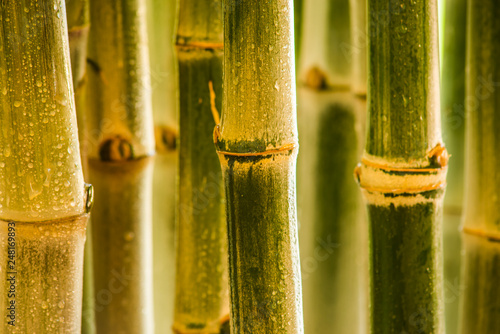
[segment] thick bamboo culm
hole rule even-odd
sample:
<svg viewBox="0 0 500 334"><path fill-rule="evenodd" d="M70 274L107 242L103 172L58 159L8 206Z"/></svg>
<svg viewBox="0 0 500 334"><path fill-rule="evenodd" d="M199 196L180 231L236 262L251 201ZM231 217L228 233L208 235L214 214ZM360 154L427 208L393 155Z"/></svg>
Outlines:
<svg viewBox="0 0 500 334"><path fill-rule="evenodd" d="M88 180L88 167L86 155L86 148L87 138L85 129L85 78L88 34L90 25L89 10L89 0L66 0L66 5L69 43L70 48L71 66L75 99L81 156L84 175ZM90 334L95 332L93 274L92 258L91 225L89 220L87 227L85 248L84 253L84 270L83 291L82 314L82 328L81 330L83 334Z"/></svg>
<svg viewBox="0 0 500 334"><path fill-rule="evenodd" d="M0 85L2 92L0 96L0 126L2 133L0 137L0 262L3 290L0 299L4 317L0 326L0 333L80 332L81 316L83 261L83 251L88 210L92 199L86 195L80 158L75 109L72 88L65 8L64 2L26 0L2 2L0 6Z"/></svg>
<svg viewBox="0 0 500 334"><path fill-rule="evenodd" d="M448 156L441 138L440 119L437 0L418 2L406 0L395 6L384 0L368 0L368 106L369 112L367 137L365 151L360 165L356 172L367 206L370 223L371 285L371 333L396 333L407 332L444 333L442 257L442 207Z"/></svg>
<svg viewBox="0 0 500 334"><path fill-rule="evenodd" d="M231 333L288 333L303 333L301 285L297 233L295 189L295 167L298 148L295 103L294 46L293 37L293 6L291 0L265 1L246 1L233 0L224 2L224 86L223 111L220 126L216 127L214 137L222 166L225 188L229 243L229 262L231 305Z"/></svg>
<svg viewBox="0 0 500 334"><path fill-rule="evenodd" d="M366 76L362 77L366 46L358 42L364 39L364 15L358 11L367 4L363 1L336 0L329 4L336 10L328 20L318 20L318 16L309 14L326 11L316 6L328 4L321 1L312 2L306 8L302 40L304 44L300 56L299 73L305 73L298 81L298 114L301 151L298 157L297 171L298 205L300 227L299 231L304 301L304 327L306 333L325 333L334 328L337 333L365 333L367 328L368 302L368 289L367 270L368 254L367 237L368 231L362 199L352 173L361 156L364 142L364 125L366 118L366 99L358 97L366 90ZM342 49L331 50L310 47L324 43L321 36L331 36L327 39L332 43L342 44ZM318 64L315 59L324 59L324 63ZM350 36L350 40L342 40L342 36ZM349 17L355 19L351 23Z"/></svg>
<svg viewBox="0 0 500 334"><path fill-rule="evenodd" d="M177 11L176 12L177 0L148 0L148 34L150 57L150 71L153 111L157 154L154 161L153 186L153 253L154 329L157 334L171 333L173 324L175 289L175 233L176 187L178 156L178 151L176 146L177 128L176 108L178 99L177 90L175 48L173 42Z"/></svg>
<svg viewBox="0 0 500 334"><path fill-rule="evenodd" d="M498 40L500 29L498 18L500 14L500 3L492 0L479 2L468 1L467 54L466 97L466 171L465 214L463 230L463 249L465 253L462 259L462 283L465 287L461 300L461 308L459 333L497 333L500 323L498 312L500 305L500 290L496 276L500 267L500 212L498 208L498 199L500 195L500 181L498 171L498 165L500 161L500 140L498 128L500 127L500 114L498 110L500 103L500 94L498 90L500 79L500 47Z"/></svg>
<svg viewBox="0 0 500 334"><path fill-rule="evenodd" d="M444 200L443 217L444 278L444 292L446 329L447 333L457 333L459 321L459 297L463 292L463 286L460 281L461 235L459 228L462 221L462 208L464 189L464 151L465 123L465 63L466 19L466 0L444 0L441 16L445 22L442 26L443 32L441 39L442 49L440 53L442 58L441 75L441 104L443 131L443 137L449 152L452 157L449 162L449 171L447 177L447 188Z"/></svg>
<svg viewBox="0 0 500 334"><path fill-rule="evenodd" d="M221 167L213 145L213 128L217 124L222 100L222 1L181 0L179 11L179 22L176 40L179 75L180 109L179 168L178 195L176 286L174 321L174 333L220 333L222 323L228 320L229 304L227 273L227 232L224 208Z"/></svg>
<svg viewBox="0 0 500 334"><path fill-rule="evenodd" d="M152 118L146 19L146 0L114 0L104 1L96 0L90 2L90 13L91 29L89 34L87 101L88 148L90 179L96 184L95 191L96 204L92 216L94 268L96 333L153 333L152 262L152 211L152 157L154 150L154 131Z"/></svg>

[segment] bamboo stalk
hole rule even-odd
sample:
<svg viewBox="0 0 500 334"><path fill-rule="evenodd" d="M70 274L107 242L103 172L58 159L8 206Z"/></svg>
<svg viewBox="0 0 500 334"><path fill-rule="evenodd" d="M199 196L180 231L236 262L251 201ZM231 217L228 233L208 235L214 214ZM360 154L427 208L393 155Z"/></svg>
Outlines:
<svg viewBox="0 0 500 334"><path fill-rule="evenodd" d="M175 291L175 233L176 185L178 158L178 151L176 145L178 129L176 114L177 100L176 65L174 45L173 40L177 13L176 9L177 1L171 0L148 0L148 34L150 54L150 72L157 155L154 162L153 187L153 266L154 311L155 333L161 334L171 332L173 322Z"/></svg>
<svg viewBox="0 0 500 334"><path fill-rule="evenodd" d="M93 255L100 260L94 262L96 327L98 333L152 333L153 329L151 203L152 156L154 152L154 140L149 81L149 64L146 33L146 0L123 0L90 1L90 19L92 28L89 37L87 103L89 111L87 121L89 133L89 145L88 149L90 177L96 185L96 205L93 214Z"/></svg>
<svg viewBox="0 0 500 334"><path fill-rule="evenodd" d="M0 140L0 263L3 289L0 300L5 316L0 327L2 333L30 333L47 331L58 332L80 332L81 314L83 259L83 251L87 218L92 199L86 196L79 152L74 103L71 78L65 7L63 1L3 1L0 5L0 84L2 88L0 122L1 133Z"/></svg>
<svg viewBox="0 0 500 334"><path fill-rule="evenodd" d="M295 165L298 146L296 125L293 26L293 11L292 2L288 0L270 1L245 1L231 0L224 3L224 91L222 119L214 134L224 178L229 241L229 264L231 299L231 332L236 333L303 333L300 273L296 220L295 189Z"/></svg>
<svg viewBox="0 0 500 334"><path fill-rule="evenodd" d="M351 86L351 58L352 54L351 41L350 16L349 0L338 0L334 1L324 0L314 0L312 1L306 1L303 5L303 25L301 33L304 37L301 42L301 53L298 77L302 82L311 80L310 68L317 68L322 75L323 79L322 84L326 87L330 87L334 86L338 88Z"/></svg>
<svg viewBox="0 0 500 334"><path fill-rule="evenodd" d="M178 209L176 294L174 320L174 333L220 333L221 325L227 318L229 312L227 278L227 233L222 193L221 170L217 155L213 150L213 129L221 107L222 95L222 1L215 1L184 0L180 2L177 38L177 55L179 64L180 114L180 127Z"/></svg>
<svg viewBox="0 0 500 334"><path fill-rule="evenodd" d="M368 0L368 43L369 47L368 98L369 114L366 147L361 163L356 172L367 205L370 222L371 266L371 332L376 333L394 333L407 332L444 333L442 283L442 205L448 156L441 140L439 104L439 74L437 4L436 0L424 2L402 1L397 7L383 0Z"/></svg>
<svg viewBox="0 0 500 334"><path fill-rule="evenodd" d="M361 196L354 180L350 176L361 155L366 114L366 99L360 97L366 90L366 74L361 65L366 62L365 45L359 43L367 36L364 32L364 18L356 6L363 7L360 1L336 1L332 6L343 9L337 12L337 16L328 21L309 21L303 30L311 34L302 36L304 41L314 40L323 35L334 35L336 30L346 30L353 40L331 40L335 43L344 43L343 48L346 52L338 50L335 56L322 49L303 48L301 59L312 59L325 58L326 64L321 68L309 61L300 61L310 68L300 68L299 73L306 73L298 92L298 108L301 149L298 159L298 193L302 274L304 290L304 323L306 332L322 333L334 328L337 333L361 333L366 331L367 321L368 281L364 279L369 273L362 269L367 267L367 230ZM341 57L352 69L351 74L342 80L324 71L325 68L335 68L335 61ZM344 17L350 4L352 18L349 23ZM363 103L359 105L357 99L362 99ZM318 51L327 53L322 55Z"/></svg>
<svg viewBox="0 0 500 334"><path fill-rule="evenodd" d="M85 88L84 90L86 63L88 34L90 22L89 19L89 4L88 0L66 0L68 32L74 93L75 93L75 102L80 143L80 151L84 175L88 180L88 166L86 152L87 137L85 123ZM82 312L82 333L88 334L95 333L94 297L93 280L91 227L90 220L87 226L85 247L84 254L84 272L83 289Z"/></svg>
<svg viewBox="0 0 500 334"><path fill-rule="evenodd" d="M444 199L444 215L443 219L444 235L443 243L444 251L444 291L446 326L447 332L458 333L459 315L459 297L462 292L460 277L460 250L461 246L459 228L462 218L462 211L464 179L464 145L465 127L464 114L465 92L465 54L466 26L466 0L448 0L443 2L443 24L442 52L440 52L442 59L441 75L442 81L441 87L443 134L448 149L451 155L449 172L447 176L448 183L446 195Z"/></svg>
<svg viewBox="0 0 500 334"><path fill-rule="evenodd" d="M367 14L366 10L367 4L367 0L349 0L350 7L351 39L349 49L343 54L347 57L352 56L352 82L351 89L356 96L366 101L367 87L367 25L366 27Z"/></svg>
<svg viewBox="0 0 500 334"><path fill-rule="evenodd" d="M349 91L337 92L316 91L302 87L299 90L299 129L301 144L301 152L298 159L298 194L300 230L299 238L300 242L304 299L304 323L306 332L323 333L334 327L337 333L359 333L366 332L367 322L368 280L364 280L369 271L362 270L367 264L367 230L361 196L351 174L362 152L363 123L366 116L365 109L355 109L355 98Z"/></svg>
<svg viewBox="0 0 500 334"><path fill-rule="evenodd" d="M497 88L499 82L500 68L498 58L500 54L500 48L497 42L500 27L497 18L500 13L500 4L495 1L486 1L478 3L469 0L467 11L468 15L467 42L466 113L467 117L466 128L466 171L465 214L463 230L463 242L465 253L462 259L462 278L465 289L461 303L459 333L496 333L500 323L498 314L500 291L495 279L498 271L500 255L499 242L500 230L498 226L499 216L497 201L499 193L498 168L499 154L498 127L500 123L498 109L500 95Z"/></svg>

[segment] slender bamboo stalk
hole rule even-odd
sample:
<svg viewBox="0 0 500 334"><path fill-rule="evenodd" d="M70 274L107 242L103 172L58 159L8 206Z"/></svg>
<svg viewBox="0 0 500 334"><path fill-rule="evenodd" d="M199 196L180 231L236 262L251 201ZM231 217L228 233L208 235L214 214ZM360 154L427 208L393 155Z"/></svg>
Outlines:
<svg viewBox="0 0 500 334"><path fill-rule="evenodd" d="M460 281L460 250L461 246L459 228L462 218L462 210L464 179L464 158L465 116L464 112L465 94L465 54L466 26L466 0L446 0L440 9L444 11L442 15L444 21L441 56L442 60L441 75L442 81L441 88L443 136L451 155L449 172L447 176L448 184L444 204L443 230L444 234L443 244L444 252L444 291L446 327L448 333L458 333L459 296L463 290Z"/></svg>
<svg viewBox="0 0 500 334"><path fill-rule="evenodd" d="M151 196L152 156L154 152L154 141L149 78L149 63L146 33L146 0L114 0L104 1L96 0L90 2L90 18L92 27L89 37L87 103L88 107L89 153L90 178L96 185L96 205L93 214L93 249L95 257L100 260L94 262L96 327L98 333L153 333L153 327L151 219Z"/></svg>
<svg viewBox="0 0 500 334"><path fill-rule="evenodd" d="M368 233L361 196L352 176L352 171L361 155L363 139L363 123L366 116L365 109L355 109L355 98L349 91L337 92L316 91L302 87L299 90L299 129L301 144L301 152L298 159L298 194L300 230L299 234L304 292L304 324L306 333L324 333L333 327L337 333L366 333L367 322L368 280L364 280L368 273L363 270L363 263L366 269L368 255L367 238Z"/></svg>
<svg viewBox="0 0 500 334"><path fill-rule="evenodd" d="M352 56L352 82L351 89L355 95L364 100L366 100L367 88L367 39L366 25L367 15L366 9L367 5L367 0L349 0L350 6L351 22L351 39L349 48L344 53L345 57Z"/></svg>
<svg viewBox="0 0 500 334"><path fill-rule="evenodd" d="M339 49L334 56L323 49L304 48L300 59L316 59L324 57L326 62L323 68L335 68L335 61L342 57L352 70L350 76L338 81L340 77L329 75L310 61L301 61L301 64L313 67L299 69L299 73L307 73L298 91L298 108L301 149L298 159L298 193L302 274L304 290L304 323L306 332L317 333L327 332L333 328L339 333L366 333L367 320L368 282L365 278L368 274L366 269L368 260L367 229L361 196L351 173L361 156L364 140L364 125L366 117L366 98L363 105L357 106L356 98L345 84L352 85L352 90L357 90L359 95L366 91L366 77L360 78L364 72L360 66L367 60L363 55L366 47L357 41L365 38L363 17L358 19L357 5L344 0L331 5L342 9L329 21L308 22L312 27L304 27L304 31L310 34L302 36L304 41L314 40L323 35L335 35L334 30L346 30L352 38L352 41L331 40L335 43L343 43L343 52ZM345 20L345 7L351 5L352 21ZM314 54L319 51L328 53L323 55Z"/></svg>
<svg viewBox="0 0 500 334"><path fill-rule="evenodd" d="M184 0L180 2L177 38L177 55L179 64L180 112L179 182L178 197L179 202L178 215L177 241L176 294L174 321L174 333L218 333L229 312L227 277L227 232L224 214L221 167L216 153L213 149L213 128L217 121L222 99L222 1Z"/></svg>
<svg viewBox="0 0 500 334"><path fill-rule="evenodd" d="M176 114L177 99L176 61L173 40L177 13L176 9L177 1L173 0L148 0L148 35L150 54L150 72L157 155L154 162L153 187L153 265L154 313L155 333L162 334L171 332L173 324L175 289L175 233L176 187L178 156L178 151L176 145L178 129Z"/></svg>
<svg viewBox="0 0 500 334"><path fill-rule="evenodd" d="M442 229L441 225L442 205L448 156L441 140L439 102L439 75L437 1L417 2L409 0L402 1L396 6L381 0L368 0L369 78L368 100L369 112L367 138L364 156L356 173L367 204L370 222L371 264L371 332L376 333L394 333L407 332L444 333L442 283Z"/></svg>
<svg viewBox="0 0 500 334"><path fill-rule="evenodd" d="M229 265L231 296L231 325L233 333L303 333L301 290L296 220L295 189L295 164L298 147L296 126L293 27L293 2L288 0L270 1L247 1L231 0L224 3L224 94L222 119L214 134L224 177L229 240Z"/></svg>
<svg viewBox="0 0 500 334"><path fill-rule="evenodd" d="M0 95L0 126L2 133L0 137L0 263L2 279L0 303L5 316L0 327L1 333L70 332L80 332L81 314L83 263L83 251L88 210L91 204L91 197L86 197L79 151L74 102L72 90L65 7L64 2L25 0L21 1L5 1L0 4L0 83L2 91Z"/></svg>
<svg viewBox="0 0 500 334"><path fill-rule="evenodd" d="M74 93L75 93L75 102L80 143L80 150L84 175L88 180L88 166L86 152L87 137L85 123L85 91L84 87L85 79L88 33L90 24L89 11L89 4L88 0L66 0L68 32ZM87 226L85 249L84 254L84 271L83 290L82 313L82 333L87 334L95 333L94 297L93 273L91 227L90 220Z"/></svg>
<svg viewBox="0 0 500 334"><path fill-rule="evenodd" d="M467 150L466 157L466 179L464 232L463 243L465 251L462 264L462 280L466 288L461 300L460 333L497 333L500 323L499 311L500 303L500 291L496 279L500 262L500 236L498 202L499 191L498 164L500 157L498 152L500 143L499 137L500 115L498 111L500 96L498 89L500 78L500 47L497 42L500 31L500 25L497 18L500 13L500 3L490 0L479 3L468 1L467 55L466 108L467 106L466 139Z"/></svg>
<svg viewBox="0 0 500 334"><path fill-rule="evenodd" d="M311 75L315 73L310 71L311 68L317 68L322 75L323 79L321 82L324 86L348 87L351 83L351 58L352 54L351 41L350 16L349 0L337 0L333 1L325 0L313 0L304 2L303 14L304 12L302 34L306 38L302 38L301 47L302 48L298 76L301 81L311 81Z"/></svg>

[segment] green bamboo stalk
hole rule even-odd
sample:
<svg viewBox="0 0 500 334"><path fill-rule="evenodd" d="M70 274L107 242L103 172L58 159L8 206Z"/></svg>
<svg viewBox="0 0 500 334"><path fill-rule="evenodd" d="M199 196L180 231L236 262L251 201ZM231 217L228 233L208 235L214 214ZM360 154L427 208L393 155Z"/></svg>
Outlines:
<svg viewBox="0 0 500 334"><path fill-rule="evenodd" d="M497 201L499 194L498 164L500 157L498 153L500 141L498 135L498 128L500 124L500 115L497 110L500 102L500 95L497 89L500 81L500 47L497 42L500 31L500 25L497 19L500 12L500 3L488 0L480 3L469 1L467 11L468 15L467 40L466 115L466 182L463 244L465 252L462 261L462 278L465 289L461 303L459 333L493 333L498 332L499 321L500 293L496 278L500 262L500 230L498 222L500 217Z"/></svg>
<svg viewBox="0 0 500 334"><path fill-rule="evenodd" d="M422 2L406 0L395 6L384 0L368 0L368 60L368 104L369 112L367 138L364 156L356 173L366 201L370 220L371 268L371 333L444 333L442 283L442 205L448 156L441 140L439 101L439 74L437 0Z"/></svg>
<svg viewBox="0 0 500 334"><path fill-rule="evenodd" d="M213 149L213 129L219 117L217 111L221 110L222 94L222 1L182 0L179 9L179 22L176 41L179 72L180 110L180 127L178 209L176 287L174 326L174 333L220 333L221 325L227 318L229 311L227 277L227 232L224 212L221 167L216 153Z"/></svg>
<svg viewBox="0 0 500 334"><path fill-rule="evenodd" d="M93 250L97 260L94 265L96 328L98 333L153 333L152 263L151 228L152 156L154 152L154 133L150 96L149 66L145 0L119 0L99 1L90 1L90 19L92 28L89 35L87 100L88 112L87 123L89 134L89 144L88 149L90 177L96 185L96 205L93 214Z"/></svg>
<svg viewBox="0 0 500 334"><path fill-rule="evenodd" d="M310 70L312 68L317 68L323 79L321 82L325 87L348 87L351 83L351 58L352 54L351 41L350 16L349 0L338 0L334 1L326 0L311 0L304 3L303 11L304 15L303 20L300 63L298 77L301 82L312 80L311 75L316 78Z"/></svg>
<svg viewBox="0 0 500 334"><path fill-rule="evenodd" d="M148 35L150 54L150 75L157 155L154 162L153 187L153 267L154 311L155 333L161 334L171 332L173 324L175 288L175 238L176 185L178 158L178 151L176 147L178 128L176 115L177 99L176 64L173 40L177 13L176 9L177 1L173 0L148 0Z"/></svg>
<svg viewBox="0 0 500 334"><path fill-rule="evenodd" d="M443 243L444 251L444 287L446 328L449 333L458 333L459 296L462 292L462 287L459 280L460 276L460 250L461 246L459 228L462 218L462 210L464 179L464 142L465 124L464 120L465 84L466 0L445 0L442 5L443 31L441 41L442 47L441 56L442 60L441 73L442 82L441 87L441 105L443 129L443 136L451 155L449 172L447 176L448 183L446 195L444 199L444 215L443 219L444 235Z"/></svg>
<svg viewBox="0 0 500 334"><path fill-rule="evenodd" d="M88 33L90 24L89 11L89 4L88 0L66 0L68 32L74 93L75 93L75 102L80 143L80 150L84 175L88 180L88 166L86 154L86 148L87 138L85 124L85 91L84 87L85 79L87 49ZM83 290L82 313L82 333L87 334L95 333L94 297L93 280L91 226L90 221L87 226L85 249L84 254L84 271Z"/></svg>
<svg viewBox="0 0 500 334"><path fill-rule="evenodd" d="M442 57L443 57L441 94L442 108L443 135L446 140L448 150L453 157L450 161L450 171L447 177L448 181L447 194L445 197L445 210L450 213L460 215L463 201L464 165L464 144L465 124L464 120L465 86L465 76L466 4L466 0L447 0L445 4L446 19L446 23L444 27L443 48Z"/></svg>
<svg viewBox="0 0 500 334"><path fill-rule="evenodd" d="M83 251L87 218L92 198L86 195L80 158L75 110L72 88L65 5L59 1L45 1L25 0L21 1L5 1L0 4L0 85L2 91L0 98L0 126L2 133L0 141L0 263L2 278L2 290L0 301L4 316L0 329L1 333L70 332L79 332L81 325L82 280L83 272Z"/></svg>
<svg viewBox="0 0 500 334"><path fill-rule="evenodd" d="M291 0L267 1L247 1L231 0L224 3L224 91L222 119L214 134L224 177L229 240L229 265L231 296L231 332L236 333L303 333L300 273L296 220L295 189L295 164L298 147L295 106L295 90L293 28L293 6Z"/></svg>

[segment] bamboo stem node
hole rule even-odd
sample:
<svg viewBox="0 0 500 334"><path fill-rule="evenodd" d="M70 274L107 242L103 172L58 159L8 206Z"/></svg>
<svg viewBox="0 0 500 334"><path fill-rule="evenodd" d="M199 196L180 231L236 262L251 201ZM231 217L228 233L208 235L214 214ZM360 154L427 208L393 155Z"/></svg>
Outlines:
<svg viewBox="0 0 500 334"><path fill-rule="evenodd" d="M200 41L191 41L186 43L179 39L178 40L176 46L176 48L181 49L194 49L215 50L222 50L225 44L221 43L202 42Z"/></svg>
<svg viewBox="0 0 500 334"><path fill-rule="evenodd" d="M360 164L359 163L354 172L355 177L370 202L376 198L380 199L380 196L370 196L370 194L398 195L417 195L436 190L444 189L446 185L447 164L449 156L444 146L439 144L428 152L428 166L416 167L410 164L403 165L377 157L372 157L365 153Z"/></svg>
<svg viewBox="0 0 500 334"><path fill-rule="evenodd" d="M463 226L462 228L462 232L466 234L473 235L475 236L484 238L492 242L500 242L500 234L499 232L484 230L485 229L470 228L472 227Z"/></svg>
<svg viewBox="0 0 500 334"><path fill-rule="evenodd" d="M285 153L290 154L291 152L292 151L296 149L298 145L293 143L289 143L291 144L286 144L278 148L274 149L267 150L260 152L245 152L247 153L232 152L217 150L218 155L229 156L249 157L254 156L265 156L277 154L281 154ZM218 126L216 126L214 133L217 133L218 129ZM217 141L214 142L217 143Z"/></svg>

